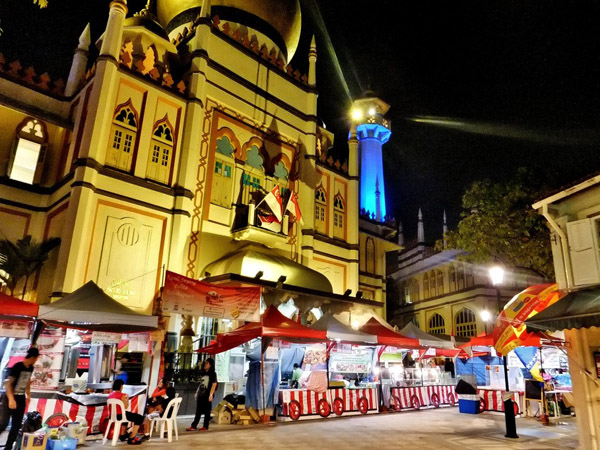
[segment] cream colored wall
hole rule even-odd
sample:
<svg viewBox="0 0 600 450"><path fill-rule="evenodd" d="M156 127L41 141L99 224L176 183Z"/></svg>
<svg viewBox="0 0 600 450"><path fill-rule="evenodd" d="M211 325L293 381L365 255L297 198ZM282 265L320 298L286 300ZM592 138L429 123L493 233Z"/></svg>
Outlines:
<svg viewBox="0 0 600 450"><path fill-rule="evenodd" d="M566 347L569 360L569 369L572 381L579 437L579 446L583 449L600 449L600 379L597 375L598 368L594 361L593 353L600 350L600 329L594 328L575 330L565 330Z"/></svg>

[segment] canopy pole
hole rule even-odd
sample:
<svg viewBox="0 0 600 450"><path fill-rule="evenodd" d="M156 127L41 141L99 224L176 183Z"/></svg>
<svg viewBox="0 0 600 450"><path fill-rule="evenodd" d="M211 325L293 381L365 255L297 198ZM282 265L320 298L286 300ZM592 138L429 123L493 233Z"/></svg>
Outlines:
<svg viewBox="0 0 600 450"><path fill-rule="evenodd" d="M263 414L263 418L266 414L265 395L265 390L264 371L264 353L266 350L263 346L264 342L262 336L261 338L261 372L262 394Z"/></svg>

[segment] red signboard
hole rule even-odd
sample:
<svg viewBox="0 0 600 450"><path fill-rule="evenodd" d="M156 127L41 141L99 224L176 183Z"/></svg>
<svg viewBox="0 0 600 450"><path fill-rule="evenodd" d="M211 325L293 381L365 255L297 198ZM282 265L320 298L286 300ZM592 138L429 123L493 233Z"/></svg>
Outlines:
<svg viewBox="0 0 600 450"><path fill-rule="evenodd" d="M216 285L196 280L171 272L167 271L162 297L163 312L186 314L198 316L258 322L260 318L260 287L244 287Z"/></svg>

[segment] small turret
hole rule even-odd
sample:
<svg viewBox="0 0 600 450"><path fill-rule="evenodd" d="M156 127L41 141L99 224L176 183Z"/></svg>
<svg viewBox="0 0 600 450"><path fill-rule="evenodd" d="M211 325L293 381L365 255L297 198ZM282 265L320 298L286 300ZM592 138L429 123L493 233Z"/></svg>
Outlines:
<svg viewBox="0 0 600 450"><path fill-rule="evenodd" d="M417 233L418 243L420 244L425 242L425 238L423 221L423 217L422 213L421 208L419 208L418 215L418 228Z"/></svg>
<svg viewBox="0 0 600 450"><path fill-rule="evenodd" d="M69 97L76 93L80 86L84 78L86 70L91 39L90 24L88 23L79 38L79 45L75 50L72 64L65 89L65 95Z"/></svg>
<svg viewBox="0 0 600 450"><path fill-rule="evenodd" d="M313 36L311 42L309 53L309 59L308 82L308 86L316 86L316 66L317 56L316 39L314 35Z"/></svg>
<svg viewBox="0 0 600 450"><path fill-rule="evenodd" d="M120 51L122 43L122 37L125 18L128 10L126 0L114 0L110 3L109 16L104 34L102 37L102 43L100 51L100 56L108 56L113 58L118 61Z"/></svg>

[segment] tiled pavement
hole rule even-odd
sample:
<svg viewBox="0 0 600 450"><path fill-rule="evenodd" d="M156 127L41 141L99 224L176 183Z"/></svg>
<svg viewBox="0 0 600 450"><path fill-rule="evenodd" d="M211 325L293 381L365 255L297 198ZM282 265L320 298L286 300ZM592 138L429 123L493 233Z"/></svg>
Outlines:
<svg viewBox="0 0 600 450"><path fill-rule="evenodd" d="M165 440L155 439L144 443L138 448L189 449L193 448L212 449L258 449L263 450L328 449L349 449L412 448L438 450L444 449L457 450L500 449L549 450L556 449L564 450L577 448L577 432L574 418L568 417L546 426L531 418L517 418L518 439L504 439L504 415L496 413L487 413L476 415L460 414L457 408L440 408L420 411L335 418L330 419L248 426L224 425L211 425L209 432L184 432L192 418L179 418L179 440L169 444ZM102 442L88 442L86 447L100 447ZM122 442L117 447L126 447Z"/></svg>

